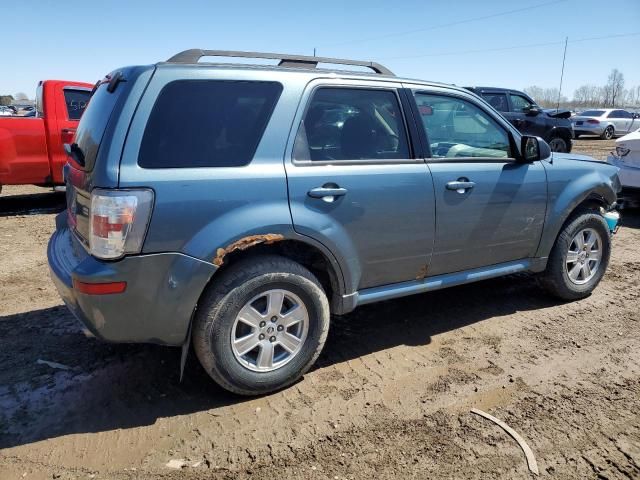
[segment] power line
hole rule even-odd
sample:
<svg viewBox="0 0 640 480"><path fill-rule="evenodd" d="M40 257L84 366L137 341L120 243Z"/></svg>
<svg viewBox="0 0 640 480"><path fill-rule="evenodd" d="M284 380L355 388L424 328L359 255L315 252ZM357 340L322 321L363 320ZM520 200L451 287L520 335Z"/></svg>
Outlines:
<svg viewBox="0 0 640 480"><path fill-rule="evenodd" d="M357 43L361 43L383 39L390 38L428 31L479 21L531 10L568 1L569 0L554 0L530 6L497 13L483 16L466 19L448 23L435 25L423 28L398 32L386 34L384 35L353 40L337 43L325 45L322 47L329 47L340 46Z"/></svg>
<svg viewBox="0 0 640 480"><path fill-rule="evenodd" d="M459 55L512 50L545 46L561 45L565 42L561 40L557 41L541 43L537 43L495 48L445 52L391 57L375 58L375 60L386 60L407 59L444 56ZM598 40L636 36L640 35L640 32L632 32L634 33L617 34L593 37L589 37L573 40L569 40L568 43L574 43Z"/></svg>

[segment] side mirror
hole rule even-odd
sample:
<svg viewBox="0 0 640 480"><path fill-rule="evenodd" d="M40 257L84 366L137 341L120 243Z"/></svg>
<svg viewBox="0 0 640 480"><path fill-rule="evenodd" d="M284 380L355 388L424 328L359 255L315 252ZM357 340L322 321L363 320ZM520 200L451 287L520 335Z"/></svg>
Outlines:
<svg viewBox="0 0 640 480"><path fill-rule="evenodd" d="M538 107L534 106L531 106L531 107L523 109L526 114L531 116L535 116L542 112L541 111Z"/></svg>
<svg viewBox="0 0 640 480"><path fill-rule="evenodd" d="M533 136L527 136L525 135L521 137L521 150L522 160L528 163L551 157L551 148L542 138Z"/></svg>

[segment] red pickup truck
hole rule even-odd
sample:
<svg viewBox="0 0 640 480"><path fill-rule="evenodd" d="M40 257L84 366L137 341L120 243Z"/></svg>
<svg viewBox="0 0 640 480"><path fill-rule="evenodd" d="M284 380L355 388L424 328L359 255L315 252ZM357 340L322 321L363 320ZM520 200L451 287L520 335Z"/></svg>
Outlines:
<svg viewBox="0 0 640 480"><path fill-rule="evenodd" d="M55 80L46 80L39 83L36 95L36 111L34 116L0 116L0 188L5 185L33 184L43 186L63 185L62 169L67 160L63 145L71 142L81 116L90 98L93 85L79 82Z"/></svg>

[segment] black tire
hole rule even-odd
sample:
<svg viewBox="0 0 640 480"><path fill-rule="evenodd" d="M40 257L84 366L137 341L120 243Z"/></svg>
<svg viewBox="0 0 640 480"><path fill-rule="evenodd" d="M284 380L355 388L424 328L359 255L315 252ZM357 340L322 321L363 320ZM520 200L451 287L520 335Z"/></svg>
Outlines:
<svg viewBox="0 0 640 480"><path fill-rule="evenodd" d="M272 255L251 257L234 265L214 279L201 298L195 315L193 327L193 343L196 354L201 364L214 381L227 390L240 395L260 395L285 388L300 379L314 363L323 348L329 330L330 312L327 297L316 277L302 265L283 257ZM300 350L289 362L274 370L266 372L253 371L241 364L234 354L231 343L234 322L240 310L255 296L271 289L282 289L293 293L303 302L308 314L309 321L307 333Z"/></svg>
<svg viewBox="0 0 640 480"><path fill-rule="evenodd" d="M582 210L573 214L566 222L557 238L548 260L546 269L540 277L540 283L549 293L563 300L577 300L590 295L605 274L610 259L611 247L610 233L606 222L600 214L591 210ZM600 263L594 276L584 284L576 284L570 279L567 267L567 256L574 237L581 231L588 228L595 230L600 236L602 252Z"/></svg>
<svg viewBox="0 0 640 480"><path fill-rule="evenodd" d="M601 136L601 139L610 140L615 137L615 131L613 126L609 125L605 129Z"/></svg>
<svg viewBox="0 0 640 480"><path fill-rule="evenodd" d="M555 136L550 139L549 143L550 147L553 152L565 153L569 153L570 149L567 140L566 140L560 136Z"/></svg>

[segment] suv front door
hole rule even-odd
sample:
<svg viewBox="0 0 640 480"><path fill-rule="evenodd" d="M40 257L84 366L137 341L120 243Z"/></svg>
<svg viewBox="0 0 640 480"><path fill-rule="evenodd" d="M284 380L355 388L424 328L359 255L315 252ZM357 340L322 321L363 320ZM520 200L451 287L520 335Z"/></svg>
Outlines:
<svg viewBox="0 0 640 480"><path fill-rule="evenodd" d="M295 230L327 246L338 258L350 278L344 278L349 291L416 279L424 275L433 247L435 214L433 185L424 159L414 155L400 98L400 84L371 81L322 80L307 87L302 104L307 106L297 115L293 133L295 140L290 147L291 160L285 162L288 183L290 208Z"/></svg>
<svg viewBox="0 0 640 480"><path fill-rule="evenodd" d="M522 134L538 136L545 138L547 133L547 126L546 115L539 106L520 94L510 93L509 95L511 108L507 117L511 122ZM539 109L538 113L531 112L532 108Z"/></svg>
<svg viewBox="0 0 640 480"><path fill-rule="evenodd" d="M441 90L432 91L414 90L416 107L431 154L427 160L434 184L436 204L436 235L429 276L460 271L532 257L535 253L541 236L547 202L546 175L542 162L522 163L515 160L516 154L509 132L505 125L469 97L449 94Z"/></svg>

